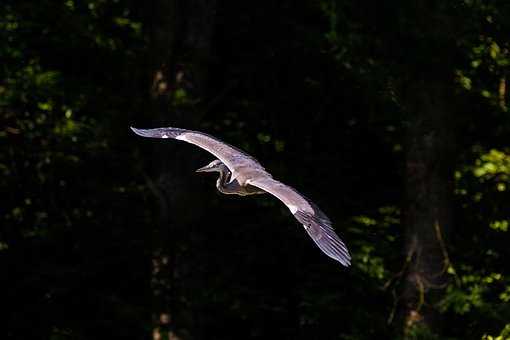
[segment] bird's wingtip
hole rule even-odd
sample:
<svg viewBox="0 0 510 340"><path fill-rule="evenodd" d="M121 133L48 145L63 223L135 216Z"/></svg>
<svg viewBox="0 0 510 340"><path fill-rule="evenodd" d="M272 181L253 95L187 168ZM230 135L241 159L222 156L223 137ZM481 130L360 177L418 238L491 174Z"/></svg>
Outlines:
<svg viewBox="0 0 510 340"><path fill-rule="evenodd" d="M333 259L338 262L342 265L346 267L350 267L351 265L351 257L346 248L343 248L341 252L337 252L331 253L327 252L326 254Z"/></svg>
<svg viewBox="0 0 510 340"><path fill-rule="evenodd" d="M308 234L320 249L328 256L346 267L349 267L351 263L351 256L346 246L331 226L331 222L319 209L315 207L315 213L311 213L298 210L294 215L296 219L304 225Z"/></svg>
<svg viewBox="0 0 510 340"><path fill-rule="evenodd" d="M143 137L148 137L147 132L146 134L146 130L142 129L139 129L132 126L130 126L130 129L136 134Z"/></svg>
<svg viewBox="0 0 510 340"><path fill-rule="evenodd" d="M351 265L351 258L349 257L345 258L343 258L339 259L339 261L342 265L346 267L350 267Z"/></svg>

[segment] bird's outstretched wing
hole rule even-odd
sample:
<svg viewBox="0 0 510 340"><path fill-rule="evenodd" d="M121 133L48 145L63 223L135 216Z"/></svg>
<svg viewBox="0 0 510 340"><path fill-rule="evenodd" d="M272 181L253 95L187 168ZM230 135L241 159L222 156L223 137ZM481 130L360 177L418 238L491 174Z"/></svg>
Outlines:
<svg viewBox="0 0 510 340"><path fill-rule="evenodd" d="M265 171L261 164L254 158L237 148L224 142L210 135L201 132L189 130L170 127L147 129L138 129L131 127L132 130L138 135L151 138L171 138L181 140L198 146L214 155L226 165L232 173L236 172L236 169L242 167L246 167Z"/></svg>
<svg viewBox="0 0 510 340"><path fill-rule="evenodd" d="M251 185L262 189L273 195L282 201L289 209L297 220L302 223L308 234L322 251L330 257L338 261L345 266L349 266L351 257L344 243L332 228L332 224L328 217L314 204L299 193L295 189L269 177L260 177L262 178L252 179L247 182Z"/></svg>

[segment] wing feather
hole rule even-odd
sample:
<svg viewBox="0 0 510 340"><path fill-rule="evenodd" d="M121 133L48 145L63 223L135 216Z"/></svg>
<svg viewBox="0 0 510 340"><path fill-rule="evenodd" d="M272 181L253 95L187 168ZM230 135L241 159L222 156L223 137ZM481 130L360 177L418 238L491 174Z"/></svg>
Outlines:
<svg viewBox="0 0 510 340"><path fill-rule="evenodd" d="M258 187L270 193L279 199L290 209L294 216L304 227L308 234L320 249L328 256L338 261L345 266L349 266L351 257L344 243L335 232L329 219L317 206L294 189L270 177L248 180L248 184Z"/></svg>

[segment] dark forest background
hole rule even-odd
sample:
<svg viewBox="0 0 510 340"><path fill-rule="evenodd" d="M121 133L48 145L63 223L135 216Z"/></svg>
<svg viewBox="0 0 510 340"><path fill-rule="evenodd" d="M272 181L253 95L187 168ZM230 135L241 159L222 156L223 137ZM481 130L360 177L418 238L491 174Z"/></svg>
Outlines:
<svg viewBox="0 0 510 340"><path fill-rule="evenodd" d="M501 0L369 1L327 0L306 1L130 0L3 0L0 9L0 262L2 339L274 339L510 339L510 236L510 114L508 110L508 75L510 64L510 2ZM208 132L255 155L272 174L312 198L331 219L353 255L352 266L346 269L321 253L279 200L262 196L244 198L218 195L213 176L197 176L192 172L214 158L206 152L185 143L137 138L128 128L172 126Z"/></svg>

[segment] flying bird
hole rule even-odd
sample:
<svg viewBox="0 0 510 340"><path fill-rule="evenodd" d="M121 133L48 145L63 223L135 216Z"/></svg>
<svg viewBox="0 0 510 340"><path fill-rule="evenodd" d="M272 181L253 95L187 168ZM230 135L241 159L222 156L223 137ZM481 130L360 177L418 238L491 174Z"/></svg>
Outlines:
<svg viewBox="0 0 510 340"><path fill-rule="evenodd" d="M241 196L270 193L284 203L294 216L304 227L308 234L322 251L330 257L338 261L345 266L349 266L351 257L344 243L332 228L332 224L328 217L312 202L293 188L274 179L257 160L239 149L223 142L215 137L201 132L171 127L148 129L138 129L131 127L135 134L145 137L154 138L170 138L188 142L208 151L217 158L196 172L219 172L219 177L216 183L216 187L221 193L241 195Z"/></svg>

